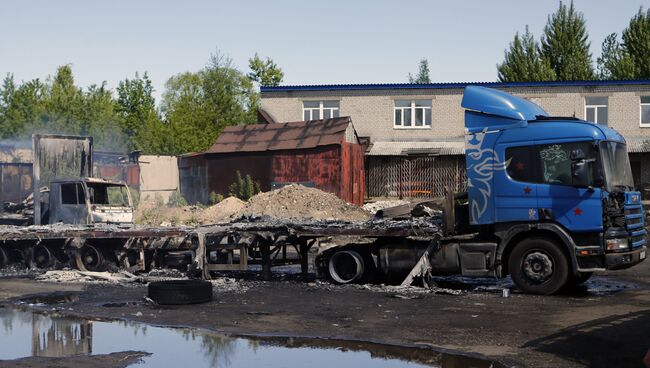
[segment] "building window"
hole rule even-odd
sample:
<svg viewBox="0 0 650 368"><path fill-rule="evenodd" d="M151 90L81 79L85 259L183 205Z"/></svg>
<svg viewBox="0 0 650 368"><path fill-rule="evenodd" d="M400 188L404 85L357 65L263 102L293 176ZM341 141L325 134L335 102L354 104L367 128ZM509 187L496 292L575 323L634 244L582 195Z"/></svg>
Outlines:
<svg viewBox="0 0 650 368"><path fill-rule="evenodd" d="M323 119L336 118L340 116L340 112L339 101L333 100L335 101L303 101L303 120L318 120Z"/></svg>
<svg viewBox="0 0 650 368"><path fill-rule="evenodd" d="M585 110L586 120L599 124L606 125L608 124L608 97L585 97Z"/></svg>
<svg viewBox="0 0 650 368"><path fill-rule="evenodd" d="M643 127L650 127L650 96L641 96L640 99L640 125Z"/></svg>
<svg viewBox="0 0 650 368"><path fill-rule="evenodd" d="M394 128L431 128L431 110L432 104L431 100L395 100L394 113Z"/></svg>

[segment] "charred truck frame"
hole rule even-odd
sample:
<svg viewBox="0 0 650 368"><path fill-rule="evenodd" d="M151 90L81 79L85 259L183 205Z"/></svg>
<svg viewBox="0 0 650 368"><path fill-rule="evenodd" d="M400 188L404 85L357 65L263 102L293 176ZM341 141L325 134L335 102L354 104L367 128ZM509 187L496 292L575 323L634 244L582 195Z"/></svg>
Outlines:
<svg viewBox="0 0 650 368"><path fill-rule="evenodd" d="M193 228L145 228L97 223L91 227L63 225L24 227L7 226L0 230L0 264L21 260L37 267L52 267L62 263L75 263L80 269L93 270L121 267L134 271L168 265L208 279L213 271L248 270L248 263L261 263L264 277L270 278L273 265L300 262L303 273L309 272L309 249L319 241L332 238L333 246L321 252L316 259L317 271L336 282L345 283L379 280L408 284L417 276L461 274L465 276L511 276L517 286L527 293L552 294L569 285L585 282L594 271L632 267L646 258L646 233L639 192L634 191L625 143L622 136L610 128L574 118L549 117L545 111L531 102L499 91L471 86L466 88L462 104L465 110L468 193L447 193L445 200L418 205L407 219L374 219L362 224L322 221L285 221L266 218L245 218L229 223Z"/></svg>

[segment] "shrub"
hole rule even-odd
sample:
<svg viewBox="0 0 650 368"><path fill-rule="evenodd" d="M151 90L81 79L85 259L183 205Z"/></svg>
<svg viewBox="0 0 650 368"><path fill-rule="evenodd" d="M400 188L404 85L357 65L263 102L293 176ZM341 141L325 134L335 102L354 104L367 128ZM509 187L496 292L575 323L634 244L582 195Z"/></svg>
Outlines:
<svg viewBox="0 0 650 368"><path fill-rule="evenodd" d="M179 191L175 191L169 197L167 205L170 207L178 207L187 206L188 204L187 200L185 199Z"/></svg>
<svg viewBox="0 0 650 368"><path fill-rule="evenodd" d="M237 197L242 200L246 201L256 194L260 192L260 184L254 181L248 173L245 177L242 177L241 173L238 171L236 171L237 177L236 181L229 186L229 195Z"/></svg>
<svg viewBox="0 0 650 368"><path fill-rule="evenodd" d="M211 192L209 195L209 203L212 205L214 205L220 202L224 199L224 197L223 195L219 193Z"/></svg>

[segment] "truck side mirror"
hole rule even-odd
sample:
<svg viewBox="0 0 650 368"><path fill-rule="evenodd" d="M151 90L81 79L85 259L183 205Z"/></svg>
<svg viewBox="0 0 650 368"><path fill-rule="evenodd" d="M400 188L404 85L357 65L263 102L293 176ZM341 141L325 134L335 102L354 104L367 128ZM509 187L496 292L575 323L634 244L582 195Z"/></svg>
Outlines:
<svg viewBox="0 0 650 368"><path fill-rule="evenodd" d="M573 161L578 161L583 160L587 157L586 156L583 150L578 148L579 149L575 149L570 152L570 160Z"/></svg>
<svg viewBox="0 0 650 368"><path fill-rule="evenodd" d="M588 164L585 160L581 160L571 164L572 180L574 186L581 187L585 187L589 186L588 179L588 169L587 171ZM572 154L573 157L573 151Z"/></svg>

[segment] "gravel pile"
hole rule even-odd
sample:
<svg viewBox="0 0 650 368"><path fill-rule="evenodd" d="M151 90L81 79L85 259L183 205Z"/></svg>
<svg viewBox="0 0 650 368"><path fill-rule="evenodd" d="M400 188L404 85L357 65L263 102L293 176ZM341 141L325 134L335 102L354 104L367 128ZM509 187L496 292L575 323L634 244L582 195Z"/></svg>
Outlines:
<svg viewBox="0 0 650 368"><path fill-rule="evenodd" d="M363 222L369 219L370 213L361 208L357 207L342 200L333 194L324 192L318 189L293 184L271 191L257 194L250 199L248 203L238 214L245 216L269 216L277 218L300 218L323 219L334 219L353 222Z"/></svg>
<svg viewBox="0 0 650 368"><path fill-rule="evenodd" d="M207 208L201 211L198 216L201 224L208 224L220 222L240 212L246 205L246 203L239 199L231 196L222 200L222 201L217 204Z"/></svg>

